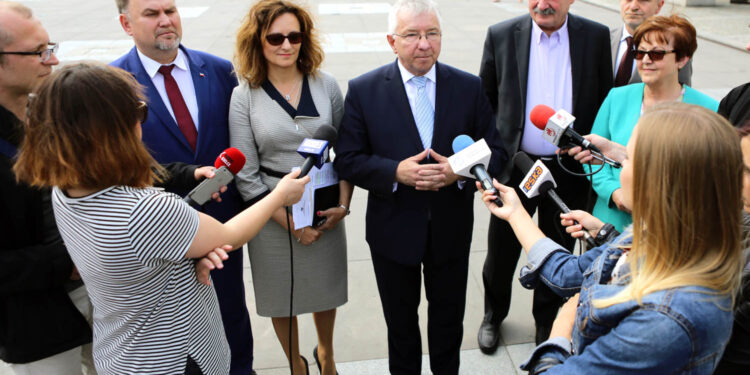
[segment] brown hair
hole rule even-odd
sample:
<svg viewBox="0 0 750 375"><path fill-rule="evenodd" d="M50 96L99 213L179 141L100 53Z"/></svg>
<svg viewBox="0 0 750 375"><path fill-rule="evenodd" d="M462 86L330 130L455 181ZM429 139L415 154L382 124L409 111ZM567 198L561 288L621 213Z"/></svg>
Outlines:
<svg viewBox="0 0 750 375"><path fill-rule="evenodd" d="M251 7L237 33L236 46L234 59L237 76L248 83L252 87L258 87L267 79L268 69L266 60L263 54L263 41L272 23L280 16L287 13L293 14L297 19L300 25L300 31L303 35L297 67L305 75L316 74L323 60L324 54L315 28L310 13L302 7L290 1L284 0L261 0Z"/></svg>
<svg viewBox="0 0 750 375"><path fill-rule="evenodd" d="M57 186L62 189L78 188L91 189L101 189L116 185L139 187L150 186L155 180L160 181L164 171L153 159L142 142L136 128L139 118L136 108L143 99L140 86L131 74L120 69L96 63L83 63L66 66L54 72L41 84L35 97L29 99L27 118L24 128L25 134L14 169L17 179L33 186Z"/></svg>
<svg viewBox="0 0 750 375"><path fill-rule="evenodd" d="M631 283L615 296L595 302L598 308L635 299L640 303L643 296L657 291L686 286L699 286L711 289L709 293L732 298L738 288L743 265L740 245L741 233L741 196L743 165L740 142L732 126L723 117L703 107L677 102L657 104L648 109L638 122L633 154L632 211L632 250L627 260L631 269Z"/></svg>
<svg viewBox="0 0 750 375"><path fill-rule="evenodd" d="M633 45L637 48L643 39L650 42L655 41L661 43L668 44L671 39L676 56L676 61L686 56L691 58L697 47L696 30L692 24L686 19L677 15L670 16L652 16L645 20L635 31L633 38Z"/></svg>

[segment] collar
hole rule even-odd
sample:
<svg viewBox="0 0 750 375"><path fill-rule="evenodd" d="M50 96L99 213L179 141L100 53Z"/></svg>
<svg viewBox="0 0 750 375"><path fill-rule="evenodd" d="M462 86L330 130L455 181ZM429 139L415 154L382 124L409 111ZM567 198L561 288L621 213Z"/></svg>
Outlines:
<svg viewBox="0 0 750 375"><path fill-rule="evenodd" d="M408 71L403 65L399 59L397 59L397 63L401 76L404 86L412 78L415 76L415 75ZM424 76L435 84L436 84L436 67L435 69L436 64L434 64L428 72Z"/></svg>
<svg viewBox="0 0 750 375"><path fill-rule="evenodd" d="M565 21L561 27L557 30L547 37L547 35L536 23L532 17L532 36L531 41L537 44L541 43L542 38L546 37L551 40L557 39L559 41L564 39L562 38L568 38L568 29L567 25L568 19L567 14Z"/></svg>
<svg viewBox="0 0 750 375"><path fill-rule="evenodd" d="M155 77L158 72L158 69L163 65L167 65L174 64L176 68L180 69L187 72L188 68L187 58L182 50L182 48L178 48L178 52L176 58L170 63L166 64L162 64L152 59L144 54L136 48L139 58L145 70L151 79Z"/></svg>
<svg viewBox="0 0 750 375"><path fill-rule="evenodd" d="M628 37L632 37L632 35L630 34L625 26L626 25L623 25L622 30L622 36L621 34L620 42L622 42Z"/></svg>

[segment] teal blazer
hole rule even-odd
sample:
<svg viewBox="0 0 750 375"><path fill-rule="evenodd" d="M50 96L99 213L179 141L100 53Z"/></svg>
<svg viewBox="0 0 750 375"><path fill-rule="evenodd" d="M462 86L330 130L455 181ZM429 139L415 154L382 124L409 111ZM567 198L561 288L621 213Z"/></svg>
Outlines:
<svg viewBox="0 0 750 375"><path fill-rule="evenodd" d="M641 114L641 108L643 99L644 83L636 83L611 89L598 112L591 133L596 134L622 145L626 145ZM621 169L616 169L606 164L602 170L592 176L592 185L598 196L593 212L593 215L605 222L613 224L617 230L622 232L625 226L633 222L630 214L620 211L611 199L612 192L621 187L619 177ZM718 102L712 98L688 86L684 86L685 91L682 102L702 106L715 112L718 108ZM601 166L593 166L592 170L597 170Z"/></svg>

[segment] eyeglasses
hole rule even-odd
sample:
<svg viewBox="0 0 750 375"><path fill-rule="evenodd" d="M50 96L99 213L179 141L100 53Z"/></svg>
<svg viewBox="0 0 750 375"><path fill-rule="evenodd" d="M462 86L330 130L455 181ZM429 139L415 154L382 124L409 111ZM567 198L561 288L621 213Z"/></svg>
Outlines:
<svg viewBox="0 0 750 375"><path fill-rule="evenodd" d="M430 42L435 42L441 40L441 32L436 31L432 31L425 34L414 33L400 34L392 34L392 35L400 37L407 43L414 43L418 41L423 37Z"/></svg>
<svg viewBox="0 0 750 375"><path fill-rule="evenodd" d="M47 62L51 58L52 54L56 53L59 45L56 43L48 43L48 47L44 50L31 52L13 51L0 51L0 55L35 55L39 56L40 62Z"/></svg>
<svg viewBox="0 0 750 375"><path fill-rule="evenodd" d="M676 50L663 51L659 50L644 51L642 50L635 50L635 60L642 60L645 55L648 55L651 61L661 61L664 57L667 54L676 52Z"/></svg>
<svg viewBox="0 0 750 375"><path fill-rule="evenodd" d="M136 107L137 112L138 110L138 115L140 123L144 124L148 118L148 106L146 102L144 101L139 101L137 106Z"/></svg>
<svg viewBox="0 0 750 375"><path fill-rule="evenodd" d="M279 33L274 33L266 35L266 40L270 45L274 46L278 46L283 44L285 39L288 39L290 44L298 44L302 42L303 36L302 32L291 32L286 35Z"/></svg>

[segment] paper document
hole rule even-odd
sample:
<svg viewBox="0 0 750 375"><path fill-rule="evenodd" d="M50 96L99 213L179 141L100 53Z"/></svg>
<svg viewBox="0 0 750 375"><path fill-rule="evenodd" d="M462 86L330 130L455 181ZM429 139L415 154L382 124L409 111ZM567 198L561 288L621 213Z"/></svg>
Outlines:
<svg viewBox="0 0 750 375"><path fill-rule="evenodd" d="M292 207L294 226L295 230L312 225L313 217L315 214L314 209L315 205L314 198L315 196L314 191L318 189L333 185L339 183L337 174L333 167L332 162L327 162L320 169L313 167L308 174L311 178L311 182L307 184L301 200Z"/></svg>

